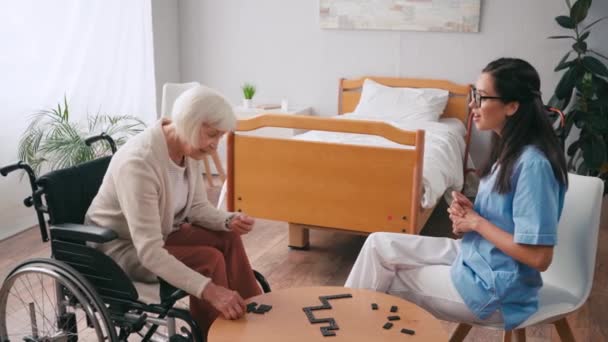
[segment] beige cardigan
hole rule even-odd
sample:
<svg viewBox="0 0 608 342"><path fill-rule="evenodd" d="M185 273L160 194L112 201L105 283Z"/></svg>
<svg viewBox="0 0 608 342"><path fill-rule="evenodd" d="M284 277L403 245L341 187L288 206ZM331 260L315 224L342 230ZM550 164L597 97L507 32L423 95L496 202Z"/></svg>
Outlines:
<svg viewBox="0 0 608 342"><path fill-rule="evenodd" d="M186 207L178 217L174 217L173 192L167 170L171 161L162 127L164 119L132 138L115 154L110 163L99 191L88 210L85 219L86 223L113 229L118 235L118 239L97 247L113 258L133 280L147 282L157 281L156 275L176 287L184 290L190 294L199 297L210 279L193 270L171 255L163 248L164 242L171 231L175 221L180 222L186 220L196 225L213 230L226 230L224 224L230 213L216 209L207 199L200 162L186 158L186 171L188 182L188 195Z"/></svg>

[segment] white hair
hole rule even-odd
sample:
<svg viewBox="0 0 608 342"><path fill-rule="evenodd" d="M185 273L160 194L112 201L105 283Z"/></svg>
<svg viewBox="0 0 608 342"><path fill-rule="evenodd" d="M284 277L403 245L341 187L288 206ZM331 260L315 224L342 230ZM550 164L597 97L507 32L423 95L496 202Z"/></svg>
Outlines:
<svg viewBox="0 0 608 342"><path fill-rule="evenodd" d="M201 127L205 124L222 131L232 131L235 129L237 120L231 105L223 96L213 89L203 86L197 86L186 91L177 98L172 109L172 119L176 127L176 132L179 138L196 147L199 145Z"/></svg>

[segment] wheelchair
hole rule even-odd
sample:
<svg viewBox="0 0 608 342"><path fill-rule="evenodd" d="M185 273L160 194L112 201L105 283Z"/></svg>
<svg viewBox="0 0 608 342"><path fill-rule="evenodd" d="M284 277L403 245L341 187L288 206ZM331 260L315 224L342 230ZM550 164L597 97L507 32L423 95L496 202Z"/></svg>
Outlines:
<svg viewBox="0 0 608 342"><path fill-rule="evenodd" d="M24 341L31 342L126 341L131 334L139 334L142 341L205 341L182 299L188 295L160 279L158 284L148 284L133 282L113 259L89 245L89 243L105 243L117 238L116 233L108 228L84 225L84 216L100 186L112 156L106 156L65 169L53 171L37 178L30 166L22 162L0 168L0 175L5 176L11 172L21 169L27 173L33 194L24 200L24 204L35 209L43 242L50 240L52 254L50 258L40 258L24 261L13 269L7 276L0 290L0 342ZM110 144L113 154L117 148L111 137L104 133L85 140L88 146L97 141L104 140ZM270 292L270 286L261 274L254 271L256 278L264 292ZM49 232L44 215L48 216ZM178 333L178 322L181 327Z"/></svg>

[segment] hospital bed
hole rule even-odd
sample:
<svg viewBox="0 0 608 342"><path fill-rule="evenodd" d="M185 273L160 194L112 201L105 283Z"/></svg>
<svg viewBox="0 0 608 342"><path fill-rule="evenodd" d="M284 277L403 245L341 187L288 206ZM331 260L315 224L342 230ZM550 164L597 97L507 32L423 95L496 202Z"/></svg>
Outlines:
<svg viewBox="0 0 608 342"><path fill-rule="evenodd" d="M236 132L228 135L227 209L233 211L243 212L256 217L288 222L290 231L289 246L302 249L308 247L309 229L334 229L347 232L365 234L379 231L418 234L428 219L441 195L447 190L462 188L465 163L461 162L467 153L470 128L466 129L469 112L467 104L471 86L457 84L444 80L370 77L355 79L340 79L338 117L312 117L266 114L244 120L239 120ZM361 90L366 78L386 86L404 88L437 88L449 91L449 98L439 121L427 123L367 120L354 114L343 115L355 111L361 97ZM264 127L278 127L311 131L293 138L273 138L243 134ZM442 165L433 165L435 158L428 153L429 149L439 152L452 149L453 162ZM445 175L457 179L438 186L431 183ZM444 145L436 146L435 142L445 140ZM367 138L361 139L363 133Z"/></svg>

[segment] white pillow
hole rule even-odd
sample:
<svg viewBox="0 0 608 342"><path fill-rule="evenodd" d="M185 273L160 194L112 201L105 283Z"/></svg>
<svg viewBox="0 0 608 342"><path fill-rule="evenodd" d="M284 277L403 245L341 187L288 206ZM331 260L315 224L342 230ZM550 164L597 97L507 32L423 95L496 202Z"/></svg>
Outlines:
<svg viewBox="0 0 608 342"><path fill-rule="evenodd" d="M365 116L371 119L377 119L401 121L404 120L437 121L445 109L449 95L449 91L441 89L427 88L395 88L382 85L370 79L366 79L363 85L361 97L359 103L354 112L361 116Z"/></svg>

